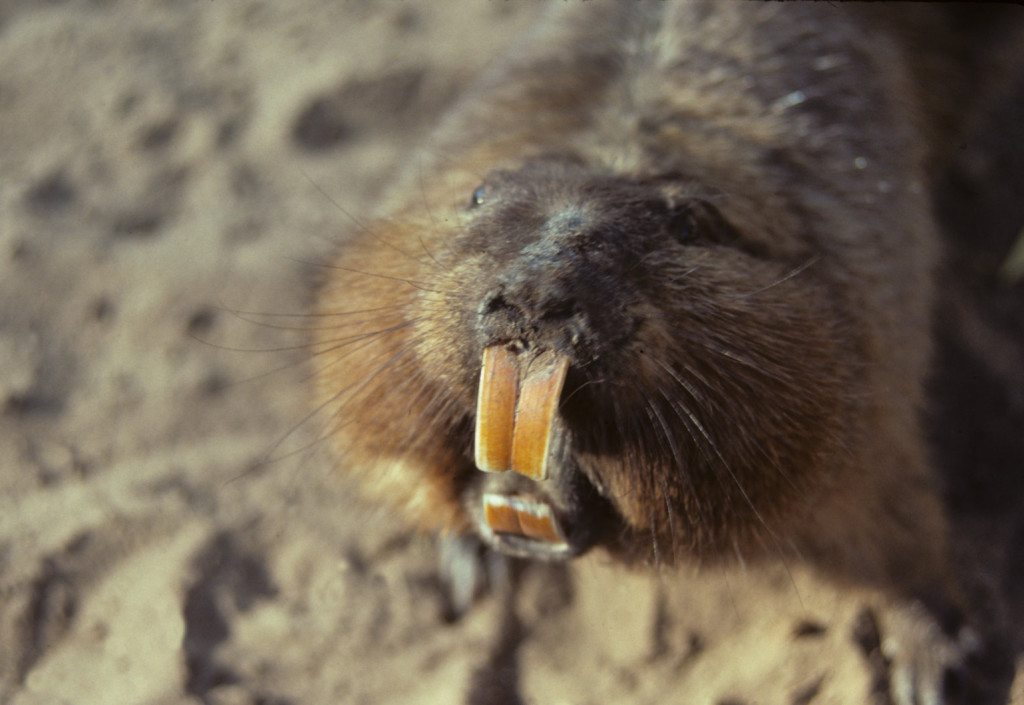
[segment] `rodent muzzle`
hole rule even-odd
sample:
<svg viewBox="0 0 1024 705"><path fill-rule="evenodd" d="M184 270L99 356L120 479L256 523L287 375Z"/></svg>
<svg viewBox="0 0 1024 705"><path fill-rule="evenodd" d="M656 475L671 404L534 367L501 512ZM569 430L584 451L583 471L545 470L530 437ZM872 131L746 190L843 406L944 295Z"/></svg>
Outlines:
<svg viewBox="0 0 1024 705"><path fill-rule="evenodd" d="M500 344L536 351L555 351L568 356L576 367L585 366L600 356L602 350L621 341L634 326L623 306L630 288L621 271L634 257L622 243L618 232L600 215L581 215L587 203L576 198L552 207L545 217L527 218L510 204L509 212L479 223L477 235L487 243L482 247L495 247L487 266L482 266L477 277L476 314L471 326L481 350Z"/></svg>
<svg viewBox="0 0 1024 705"><path fill-rule="evenodd" d="M473 326L480 352L474 440L475 467L489 475L476 480L481 490L469 501L481 534L493 545L510 554L547 558L575 556L590 546L607 521L608 506L573 459L573 435L560 409L567 378L574 378L573 389L589 373L585 371L633 330L621 304L622 284L614 268L622 263L610 232L598 217L581 215L586 209L574 201L551 209L546 218L535 220L515 251L503 251L504 260L497 269L484 273ZM507 474L499 480L495 473Z"/></svg>

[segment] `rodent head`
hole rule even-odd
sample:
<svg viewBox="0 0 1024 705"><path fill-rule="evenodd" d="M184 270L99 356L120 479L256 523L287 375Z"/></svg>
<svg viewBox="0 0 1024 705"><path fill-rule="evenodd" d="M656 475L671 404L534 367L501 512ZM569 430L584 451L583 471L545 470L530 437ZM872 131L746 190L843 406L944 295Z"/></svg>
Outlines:
<svg viewBox="0 0 1024 705"><path fill-rule="evenodd" d="M466 321L480 347L501 343L557 350L571 357L575 367L599 365L622 348L643 323L645 300L641 273L648 257L677 250L701 237L723 239L729 235L719 222L698 221L710 208L696 200L671 203L656 185L645 185L614 177L592 177L585 171L542 163L516 170L492 173L470 198L470 222L458 244L469 268L464 285L473 301L478 301L473 321Z"/></svg>
<svg viewBox="0 0 1024 705"><path fill-rule="evenodd" d="M835 452L848 369L842 364L843 333L836 307L807 254L801 261L773 254L762 233L748 234L730 223L727 197L708 197L684 177L626 178L592 170L570 159L543 159L489 173L458 214L432 215L429 231L418 235L432 262L416 273L416 291L403 293L401 336L402 364L423 401L382 398L382 403L406 408L392 420L372 427L353 417L351 442L393 446L387 452L423 457L424 482L443 488L432 496L459 507L460 520L502 550L537 557L573 556L597 543L626 558L667 560L681 554L708 556L780 540L809 486L820 480L829 455ZM517 396L528 384L556 396L546 449L544 478L513 472L493 474L480 472L480 435L481 373L488 350L497 350L512 399L506 403L508 424L532 425ZM556 377L557 390L535 383L534 361ZM396 438L412 438L402 424L420 428L413 440L396 449Z"/></svg>

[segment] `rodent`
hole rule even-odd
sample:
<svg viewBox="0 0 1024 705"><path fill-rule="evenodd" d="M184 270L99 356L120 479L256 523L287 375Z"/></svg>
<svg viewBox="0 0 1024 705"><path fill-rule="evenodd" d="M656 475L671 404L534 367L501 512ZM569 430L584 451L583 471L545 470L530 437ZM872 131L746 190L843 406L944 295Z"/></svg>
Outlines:
<svg viewBox="0 0 1024 705"><path fill-rule="evenodd" d="M972 84L958 60L965 42L948 19L924 7L878 9L826 3L564 3L552 7L536 31L478 81L453 108L374 222L349 234L340 244L318 293L317 392L342 469L420 530L475 535L499 551L543 559L571 558L597 545L627 564L793 557L842 578L877 586L899 606L923 592L953 593L946 552L947 528L918 421L931 345L930 310L938 242L929 199L930 176L962 119L957 106Z"/></svg>

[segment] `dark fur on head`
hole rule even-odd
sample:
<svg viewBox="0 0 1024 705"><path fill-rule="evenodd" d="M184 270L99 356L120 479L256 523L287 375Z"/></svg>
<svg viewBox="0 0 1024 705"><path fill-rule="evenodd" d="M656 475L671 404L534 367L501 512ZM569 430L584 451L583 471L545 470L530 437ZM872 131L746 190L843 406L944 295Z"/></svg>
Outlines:
<svg viewBox="0 0 1024 705"><path fill-rule="evenodd" d="M812 253L776 258L738 233L708 199L677 194L697 191L695 185L669 177L626 179L560 160L544 159L487 176L461 231L437 256L441 268L431 280L414 323L421 363L445 380L451 415L472 419L482 348L514 340L569 354L571 369L561 408L572 453L565 464L586 476L621 518L621 533L602 536L611 549L647 558L683 552L704 557L757 541L769 546L781 534L813 477L834 455L854 373L844 367L843 312L816 276ZM576 521L588 521L586 507L572 507ZM484 478L470 467L468 484Z"/></svg>

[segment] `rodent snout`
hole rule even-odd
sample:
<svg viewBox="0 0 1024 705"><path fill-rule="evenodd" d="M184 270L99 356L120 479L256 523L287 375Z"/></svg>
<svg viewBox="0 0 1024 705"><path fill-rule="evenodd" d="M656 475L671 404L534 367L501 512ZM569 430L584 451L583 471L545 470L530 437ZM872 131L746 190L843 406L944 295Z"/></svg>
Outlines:
<svg viewBox="0 0 1024 705"><path fill-rule="evenodd" d="M567 354L576 352L593 326L575 285L539 273L533 276L521 275L505 278L485 296L479 310L479 323L482 336L482 346L499 342L507 342L529 347L558 350Z"/></svg>

